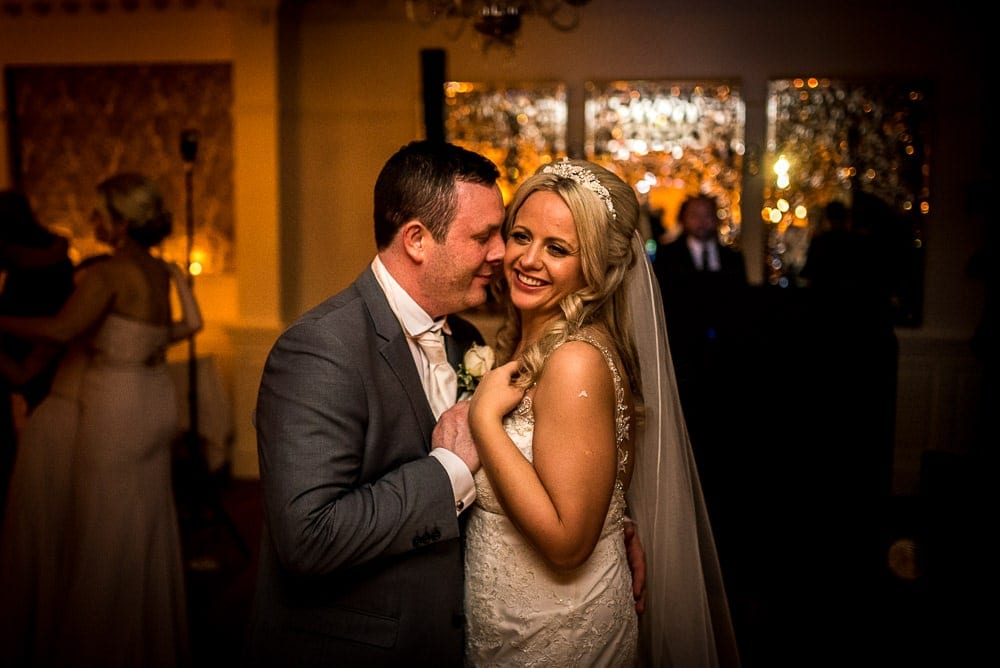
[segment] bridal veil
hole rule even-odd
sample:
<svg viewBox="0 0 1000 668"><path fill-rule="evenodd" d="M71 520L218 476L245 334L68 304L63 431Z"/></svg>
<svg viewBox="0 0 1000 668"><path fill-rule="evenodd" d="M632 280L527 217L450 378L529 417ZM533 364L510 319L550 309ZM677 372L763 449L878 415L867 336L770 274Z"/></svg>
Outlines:
<svg viewBox="0 0 1000 668"><path fill-rule="evenodd" d="M634 474L627 494L630 515L635 521L646 558L646 610L640 618L640 664L648 667L695 668L739 666L739 657L712 531L680 403L670 353L661 294L639 234L634 235L637 259L629 278L629 307L640 364L645 413L637 436Z"/></svg>

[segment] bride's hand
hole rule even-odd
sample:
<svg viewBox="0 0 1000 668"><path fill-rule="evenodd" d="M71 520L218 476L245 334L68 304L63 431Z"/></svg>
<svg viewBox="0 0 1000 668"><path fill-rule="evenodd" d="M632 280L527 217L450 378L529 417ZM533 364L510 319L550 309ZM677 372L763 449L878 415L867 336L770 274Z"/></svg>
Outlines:
<svg viewBox="0 0 1000 668"><path fill-rule="evenodd" d="M512 361L485 373L480 381L471 399L470 412L470 420L481 418L499 420L517 406L524 394L524 390L512 385L512 381L517 375L520 364L516 361Z"/></svg>

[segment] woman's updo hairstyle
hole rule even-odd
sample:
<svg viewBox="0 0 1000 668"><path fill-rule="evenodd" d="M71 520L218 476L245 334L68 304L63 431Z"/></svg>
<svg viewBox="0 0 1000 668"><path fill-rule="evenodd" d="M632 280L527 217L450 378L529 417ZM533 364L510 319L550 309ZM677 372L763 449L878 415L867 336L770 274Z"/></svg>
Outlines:
<svg viewBox="0 0 1000 668"><path fill-rule="evenodd" d="M164 208L163 199L159 188L155 182L142 174L127 172L114 175L99 184L96 189L104 198L107 211L113 221L124 226L126 234L144 247L149 248L159 243L172 232L172 214Z"/></svg>

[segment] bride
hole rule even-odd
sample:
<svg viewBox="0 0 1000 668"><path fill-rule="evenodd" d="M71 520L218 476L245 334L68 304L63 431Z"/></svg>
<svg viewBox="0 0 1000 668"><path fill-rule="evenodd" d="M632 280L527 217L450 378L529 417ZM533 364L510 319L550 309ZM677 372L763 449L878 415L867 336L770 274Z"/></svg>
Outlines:
<svg viewBox="0 0 1000 668"><path fill-rule="evenodd" d="M636 228L639 205L631 188L611 172L586 161L565 160L543 167L520 187L508 208L503 230L506 246L499 292L507 314L497 337L499 368L485 374L470 403L469 424L483 466L476 475L477 500L468 520L465 557L467 634L466 656L468 665L629 666L640 664L689 667L739 664L713 542L676 395L659 298ZM638 619L622 531L630 516L637 521L648 564L646 610Z"/></svg>

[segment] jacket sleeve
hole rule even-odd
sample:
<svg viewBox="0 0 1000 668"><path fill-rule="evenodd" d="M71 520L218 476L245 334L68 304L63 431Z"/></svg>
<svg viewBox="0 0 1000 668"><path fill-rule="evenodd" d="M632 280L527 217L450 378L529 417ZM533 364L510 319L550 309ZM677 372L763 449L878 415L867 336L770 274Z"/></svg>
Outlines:
<svg viewBox="0 0 1000 668"><path fill-rule="evenodd" d="M299 575L316 575L424 547L460 536L449 479L443 467L429 455L429 431L425 434L416 411L429 409L414 404L397 372L381 353L375 337L341 328L350 339L338 337L328 319L299 321L279 338L268 357L262 377L255 415L265 520L277 554L285 569Z"/></svg>

